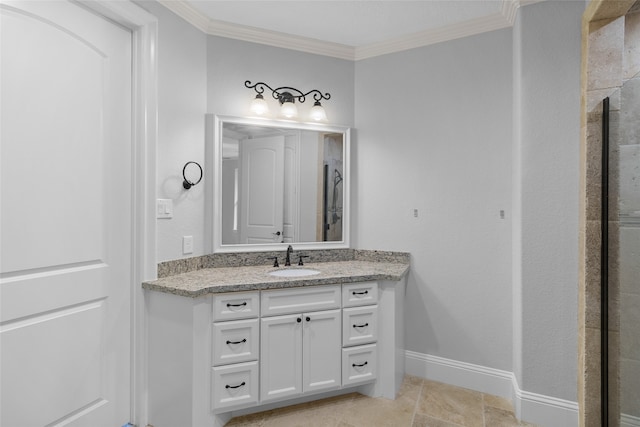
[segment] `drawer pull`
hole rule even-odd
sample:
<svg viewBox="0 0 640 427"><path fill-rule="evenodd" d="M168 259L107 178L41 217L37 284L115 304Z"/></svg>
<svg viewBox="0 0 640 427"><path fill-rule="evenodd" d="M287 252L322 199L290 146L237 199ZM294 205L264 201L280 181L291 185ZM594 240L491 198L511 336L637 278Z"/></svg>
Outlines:
<svg viewBox="0 0 640 427"><path fill-rule="evenodd" d="M364 295L368 294L368 290L366 290L361 292L353 291L352 294L355 295Z"/></svg>
<svg viewBox="0 0 640 427"><path fill-rule="evenodd" d="M247 304L246 300L245 302L238 304L233 304L227 303L226 306L229 307L237 307L246 306Z"/></svg>
<svg viewBox="0 0 640 427"><path fill-rule="evenodd" d="M353 328L361 328L366 327L370 324L366 323L365 324L357 325L356 326L354 323Z"/></svg>
<svg viewBox="0 0 640 427"><path fill-rule="evenodd" d="M244 386L246 384L244 381L240 384L235 386L227 385L224 387L227 389L234 389Z"/></svg>
<svg viewBox="0 0 640 427"><path fill-rule="evenodd" d="M368 363L366 360L364 363L360 364L352 364L352 367L362 367L368 364Z"/></svg>
<svg viewBox="0 0 640 427"><path fill-rule="evenodd" d="M242 341L231 341L227 340L226 343L227 345L232 344L239 344L244 343L248 340L245 339L240 340Z"/></svg>

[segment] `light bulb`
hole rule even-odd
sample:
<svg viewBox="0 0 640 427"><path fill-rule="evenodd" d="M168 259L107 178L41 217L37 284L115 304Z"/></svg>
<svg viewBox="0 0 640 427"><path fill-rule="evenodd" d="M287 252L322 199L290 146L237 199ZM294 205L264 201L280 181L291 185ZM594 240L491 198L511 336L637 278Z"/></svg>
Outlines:
<svg viewBox="0 0 640 427"><path fill-rule="evenodd" d="M288 118L295 118L298 114L296 105L291 101L287 101L282 104L281 110L281 114L285 117Z"/></svg>
<svg viewBox="0 0 640 427"><path fill-rule="evenodd" d="M327 121L327 116L325 111L319 101L315 101L314 105L313 106L310 111L310 118L315 121Z"/></svg>
<svg viewBox="0 0 640 427"><path fill-rule="evenodd" d="M259 116L261 116L267 113L268 113L269 109L268 105L261 94L257 94L255 98L252 102L250 107L250 111L255 114Z"/></svg>

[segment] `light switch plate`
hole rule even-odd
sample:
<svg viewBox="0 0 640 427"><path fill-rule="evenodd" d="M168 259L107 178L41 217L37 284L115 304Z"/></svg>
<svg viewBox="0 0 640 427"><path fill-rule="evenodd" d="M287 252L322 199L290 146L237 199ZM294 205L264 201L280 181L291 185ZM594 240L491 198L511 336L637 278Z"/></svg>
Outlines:
<svg viewBox="0 0 640 427"><path fill-rule="evenodd" d="M173 203L172 199L157 199L156 210L158 220L159 219L167 219L173 217Z"/></svg>

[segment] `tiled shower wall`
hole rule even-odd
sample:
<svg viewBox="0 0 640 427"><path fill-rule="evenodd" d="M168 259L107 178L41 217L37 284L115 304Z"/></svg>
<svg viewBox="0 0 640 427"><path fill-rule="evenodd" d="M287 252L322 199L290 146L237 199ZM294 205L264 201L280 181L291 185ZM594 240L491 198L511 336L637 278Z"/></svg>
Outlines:
<svg viewBox="0 0 640 427"><path fill-rule="evenodd" d="M638 262L640 251L640 223L636 223L635 215L640 213L638 197L640 186L640 120L638 116L640 109L640 0L622 17L593 21L589 24L587 72L585 176L586 191L585 195L584 250L583 291L581 295L581 323L582 345L580 349L582 372L580 386L583 392L581 400L581 426L600 426L600 405L600 215L602 120L602 98L610 98L609 242L609 421L611 426L620 426L620 413L628 417L640 417L640 397L638 391L640 364L639 314L640 310L640 266Z"/></svg>

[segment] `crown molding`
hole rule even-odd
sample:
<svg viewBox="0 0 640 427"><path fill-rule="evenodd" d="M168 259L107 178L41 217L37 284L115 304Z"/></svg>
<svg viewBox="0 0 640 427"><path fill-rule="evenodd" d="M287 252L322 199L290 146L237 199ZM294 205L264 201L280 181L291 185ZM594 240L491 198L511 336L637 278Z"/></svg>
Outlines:
<svg viewBox="0 0 640 427"><path fill-rule="evenodd" d="M510 24L511 26L514 25L517 14L517 10L521 7L527 6L532 4L541 2L546 0L503 0L501 8L501 13Z"/></svg>
<svg viewBox="0 0 640 427"><path fill-rule="evenodd" d="M501 7L501 12L500 12L509 24L512 25L515 23L515 19L517 14L517 10L519 9L520 5L520 0L503 0Z"/></svg>
<svg viewBox="0 0 640 427"><path fill-rule="evenodd" d="M204 33L211 35L229 38L342 59L355 61L429 45L513 26L518 8L545 0L503 0L500 11L488 16L470 20L464 22L419 32L395 39L363 46L355 47L308 38L215 20L211 19L192 6L187 0L156 0L162 5Z"/></svg>
<svg viewBox="0 0 640 427"><path fill-rule="evenodd" d="M356 48L355 60L360 60L411 49L465 37L504 28L509 27L509 23L501 13L495 14L439 28L424 31L392 40L360 47Z"/></svg>
<svg viewBox="0 0 640 427"><path fill-rule="evenodd" d="M355 50L352 46L322 41L315 39L298 36L293 36L289 34L236 24L215 20L210 20L206 32L207 34L235 39L305 52L314 54L323 55L348 60L354 60L355 54Z"/></svg>
<svg viewBox="0 0 640 427"><path fill-rule="evenodd" d="M210 18L199 11L186 1L182 0L158 0L156 1L201 31L206 33L208 29Z"/></svg>

